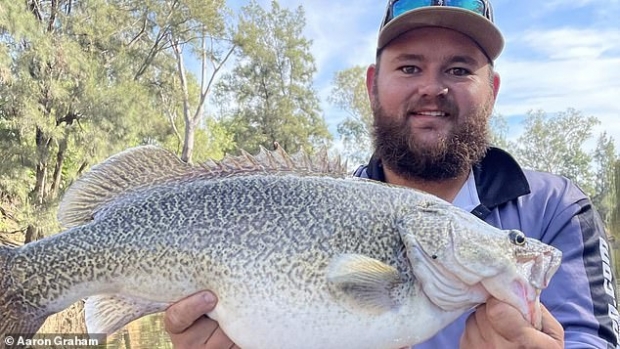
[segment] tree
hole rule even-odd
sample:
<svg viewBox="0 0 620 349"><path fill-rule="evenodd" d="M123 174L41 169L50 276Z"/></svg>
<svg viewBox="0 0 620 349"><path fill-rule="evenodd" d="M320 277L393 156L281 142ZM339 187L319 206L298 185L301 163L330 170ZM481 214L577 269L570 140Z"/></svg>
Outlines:
<svg viewBox="0 0 620 349"><path fill-rule="evenodd" d="M594 175L590 167L592 156L585 151L583 146L592 133L592 128L600 122L594 117L586 117L579 111L570 108L565 112L561 112L553 117L548 117L544 110L529 111L525 123L525 129L523 133L511 147L516 157L524 167L558 174L571 179L591 196L594 192Z"/></svg>
<svg viewBox="0 0 620 349"><path fill-rule="evenodd" d="M184 162L191 162L195 143L196 131L205 117L204 106L216 77L235 49L232 39L227 37L230 32L225 26L226 22L223 0L205 2L201 0L187 0L182 3L173 0L172 6L176 11L182 13L186 12L194 14L194 17L180 17L180 22L169 26L166 36L177 63L177 69L182 94L183 108L183 117L185 128L181 158ZM190 99L190 90L183 49L187 47L191 48L191 52L197 57L200 63L200 87L195 95L196 99ZM168 17L164 17L166 23ZM207 73L210 67L211 73Z"/></svg>
<svg viewBox="0 0 620 349"><path fill-rule="evenodd" d="M219 121L215 117L207 116L203 119L204 127L198 127L194 132L195 145L192 151L192 158L198 163L210 160L221 160L226 154L226 153L235 149L234 135L230 133L225 124ZM174 137L169 137L163 145L168 149L176 149L180 153L183 146L180 142L180 138Z"/></svg>
<svg viewBox="0 0 620 349"><path fill-rule="evenodd" d="M294 12L283 8L275 1L271 1L271 9L268 13L253 0L243 8L239 20L235 43L239 48L237 52L237 64L231 72L223 76L216 88L216 104L231 107L222 109L227 114L223 121L234 136L234 141L238 147L251 152L257 151L259 146L272 147L275 141L290 153L302 148L309 152L314 147L327 144L331 138L321 114L318 97L312 86L312 81L315 70L314 59L309 51L311 43L301 34L306 22L302 7L298 7Z"/></svg>
<svg viewBox="0 0 620 349"><path fill-rule="evenodd" d="M618 159L615 149L614 140L604 132L599 136L593 158L596 173L595 180L595 191L592 200L604 222L609 223L610 213L613 208L614 203L617 199L614 194L614 166Z"/></svg>
<svg viewBox="0 0 620 349"><path fill-rule="evenodd" d="M0 165L0 231L24 233L26 243L58 229L54 219L55 205L65 187L91 165L114 153L131 146L148 143L169 144L178 134L180 110L196 109L195 114L183 113L191 136L185 136L186 159L191 159L191 140L198 124L204 125L202 105L213 79L202 78L200 87L192 74L184 74L183 61L176 55L184 45L201 50L199 56L204 58L202 72L206 71L206 61L213 63L213 75L219 68L216 62L223 56L216 45L206 46L226 35L220 10L224 1L170 0L141 1L137 0L95 0L84 2L72 0L32 0L25 2L6 2L0 11L0 133L0 152L7 155ZM226 139L220 128L214 133L204 132L204 138L218 137ZM222 153L212 144L201 149Z"/></svg>
<svg viewBox="0 0 620 349"><path fill-rule="evenodd" d="M613 165L613 184L612 188L613 192L614 200L609 216L608 233L609 239L612 246L613 256L613 261L615 270L620 270L620 256L618 248L618 243L620 240L620 201L617 199L620 198L620 161L616 161Z"/></svg>
<svg viewBox="0 0 620 349"><path fill-rule="evenodd" d="M490 134L490 144L493 146L498 147L502 149L509 149L510 145L507 139L509 128L507 121L501 114L493 113L490 118L489 122Z"/></svg>
<svg viewBox="0 0 620 349"><path fill-rule="evenodd" d="M367 92L365 80L366 68L362 66L356 66L336 73L332 83L332 89L331 94L328 98L329 102L348 114L345 120L338 124L337 131L342 141L344 149L343 155L353 162L360 163L367 161L372 151L372 132L373 114Z"/></svg>
<svg viewBox="0 0 620 349"><path fill-rule="evenodd" d="M40 237L42 232L41 222L48 222L48 204L55 199L62 180L62 170L71 154L70 144L77 140L78 120L84 116L81 111L84 101L90 97L83 94L86 90L94 87L87 85L96 78L93 71L81 68L89 64L99 67L99 62L91 50L82 48L75 38L83 32L74 32L67 19L75 7L66 7L70 4L65 1L56 2L33 1L29 2L11 2L0 14L0 27L2 31L2 42L8 49L10 59L2 61L10 75L2 82L0 95L6 96L2 107L3 131L11 135L15 142L3 143L3 153L20 154L4 165L15 170L4 174L4 181L7 185L5 199L10 205L19 206L18 199L24 204L31 203L29 207L13 217L26 217L33 213L37 225L28 223L21 226L26 230L26 242ZM22 179L22 188L12 187L11 179ZM18 195L24 186L28 189L28 196ZM21 173L27 174L21 178L14 176Z"/></svg>

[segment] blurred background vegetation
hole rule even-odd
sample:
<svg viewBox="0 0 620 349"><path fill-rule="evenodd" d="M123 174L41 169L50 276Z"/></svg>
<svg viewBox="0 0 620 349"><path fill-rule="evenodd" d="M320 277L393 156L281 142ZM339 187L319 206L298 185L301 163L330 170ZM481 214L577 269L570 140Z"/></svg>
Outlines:
<svg viewBox="0 0 620 349"><path fill-rule="evenodd" d="M275 140L290 153L302 149L308 152L339 142L338 152L353 165L365 163L371 150L370 127L372 116L365 89L365 67L352 67L335 74L329 102L349 115L338 127L336 136L329 132L313 81L316 70L310 41L303 36L305 17L303 8L287 9L274 0L267 9L252 1L236 12L227 8L225 0L25 0L3 1L0 11L0 244L24 244L61 230L56 218L57 203L69 185L93 165L126 148L146 144L157 144L175 152L186 162L200 162L244 149L254 153L260 146L271 148ZM540 109L528 112L520 136L508 138L508 122L500 115L494 115L491 121L494 144L510 151L523 166L559 174L572 179L591 197L606 226L615 252L619 227L620 167L613 139L605 133L593 134L593 128L600 120L567 107L566 111L551 115ZM136 348L145 341L140 332L159 333L162 329L159 317L148 317L115 337L115 346ZM45 332L83 332L81 305L77 304L70 310L46 322Z"/></svg>

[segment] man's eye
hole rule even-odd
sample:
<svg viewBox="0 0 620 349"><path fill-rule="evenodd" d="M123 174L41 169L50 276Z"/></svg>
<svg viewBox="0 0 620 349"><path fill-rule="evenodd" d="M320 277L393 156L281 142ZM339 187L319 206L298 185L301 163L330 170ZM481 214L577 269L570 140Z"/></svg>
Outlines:
<svg viewBox="0 0 620 349"><path fill-rule="evenodd" d="M448 71L448 73L456 76L463 76L470 75L471 73L468 69L462 68L450 68Z"/></svg>
<svg viewBox="0 0 620 349"><path fill-rule="evenodd" d="M406 74L412 74L417 73L421 70L418 67L414 66L404 66L400 68L401 71Z"/></svg>

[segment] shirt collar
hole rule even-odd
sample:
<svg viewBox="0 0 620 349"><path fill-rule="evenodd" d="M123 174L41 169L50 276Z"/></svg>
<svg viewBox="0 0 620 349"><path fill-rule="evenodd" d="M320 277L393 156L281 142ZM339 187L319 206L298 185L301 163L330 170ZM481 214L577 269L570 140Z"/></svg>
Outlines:
<svg viewBox="0 0 620 349"><path fill-rule="evenodd" d="M452 204L465 210L470 211L477 207L480 203L480 202L472 170L467 179L457 194L452 202Z"/></svg>

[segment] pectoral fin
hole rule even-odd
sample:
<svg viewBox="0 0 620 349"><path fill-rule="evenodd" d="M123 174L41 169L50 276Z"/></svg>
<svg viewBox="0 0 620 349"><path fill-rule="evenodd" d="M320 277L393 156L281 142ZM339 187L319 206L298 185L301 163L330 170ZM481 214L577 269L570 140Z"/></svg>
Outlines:
<svg viewBox="0 0 620 349"><path fill-rule="evenodd" d="M327 280L336 297L341 297L351 307L357 309L361 309L375 313L382 313L393 309L399 306L399 302L393 297L394 289L402 282L398 272L395 268L375 259L356 254L345 254L335 257L330 263L327 273Z"/></svg>
<svg viewBox="0 0 620 349"><path fill-rule="evenodd" d="M115 332L131 322L143 316L163 311L170 305L167 303L159 303L129 296L113 295L101 295L89 297L84 304L86 326L89 333L101 333L110 334Z"/></svg>

